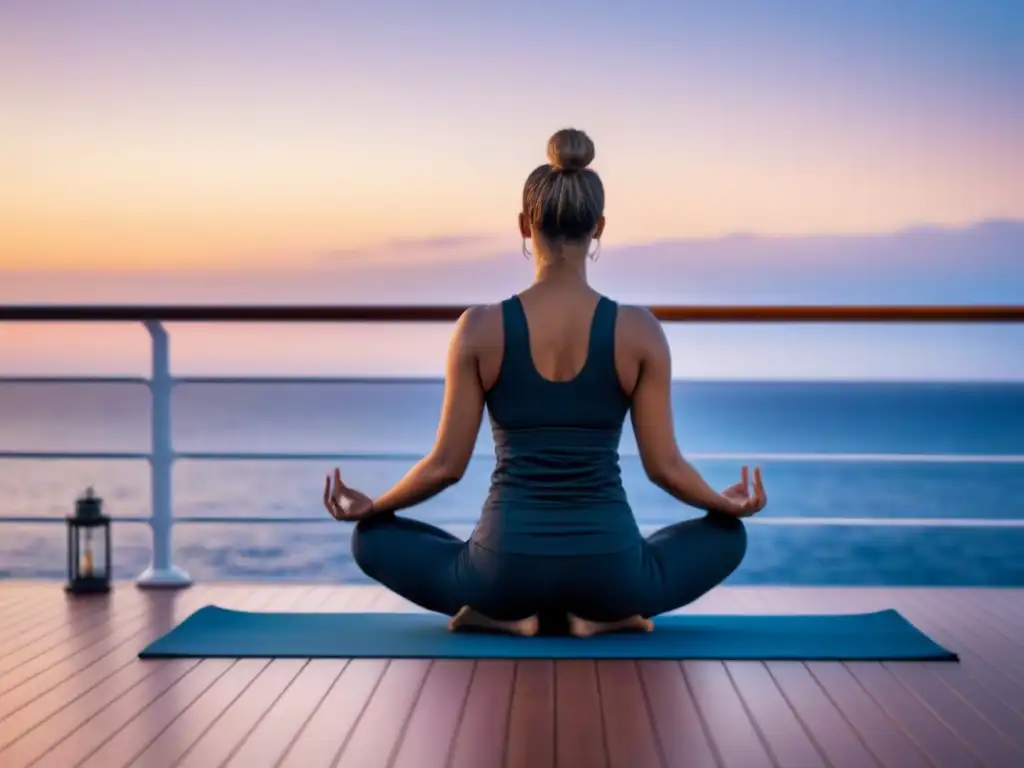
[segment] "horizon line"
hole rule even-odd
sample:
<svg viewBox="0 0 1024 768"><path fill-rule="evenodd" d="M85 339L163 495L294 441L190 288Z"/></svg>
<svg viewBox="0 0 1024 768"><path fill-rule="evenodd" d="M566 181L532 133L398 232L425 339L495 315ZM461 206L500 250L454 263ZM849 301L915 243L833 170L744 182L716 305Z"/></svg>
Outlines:
<svg viewBox="0 0 1024 768"><path fill-rule="evenodd" d="M649 240L632 240L607 245L609 251L688 243L709 243L743 239L769 241L806 240L836 238L849 239L861 238L894 237L918 233L944 233L963 232L986 227L1024 225L1024 217L995 215L956 223L941 223L926 221L883 229L856 231L814 231L771 234L749 230L733 230L714 235L687 235ZM303 262L297 269L275 261L268 263L263 256L253 252L250 258L259 259L259 263L249 264L240 263L245 257L232 256L230 263L201 266L192 265L182 268L164 264L125 267L100 265L89 267L5 267L0 256L0 274L17 275L81 274L112 275L219 273L296 271L309 272L336 270L338 265ZM419 246L434 247L445 244L453 247L474 241L498 243L503 240L518 241L516 236L481 231L439 236L392 238L356 248L325 248L305 254L302 258L322 258L333 253L356 255L385 252L391 249L407 249ZM281 258L287 258L289 254L281 254ZM359 263L355 268L367 267Z"/></svg>
<svg viewBox="0 0 1024 768"><path fill-rule="evenodd" d="M264 375L242 376L208 376L194 375L170 376L174 385L208 386L213 385L237 386L242 385L267 386L300 385L338 385L443 384L446 378L440 374L431 376L391 374L381 375L268 376ZM816 385L870 385L875 384L896 385L977 386L1024 385L1024 376L1017 378L962 379L954 378L891 378L882 376L874 378L736 378L688 376L671 378L672 383L775 385L783 384ZM150 380L147 376L131 375L90 376L72 375L22 375L0 371L0 386L7 384L36 386L102 384L112 385L123 384L148 385Z"/></svg>

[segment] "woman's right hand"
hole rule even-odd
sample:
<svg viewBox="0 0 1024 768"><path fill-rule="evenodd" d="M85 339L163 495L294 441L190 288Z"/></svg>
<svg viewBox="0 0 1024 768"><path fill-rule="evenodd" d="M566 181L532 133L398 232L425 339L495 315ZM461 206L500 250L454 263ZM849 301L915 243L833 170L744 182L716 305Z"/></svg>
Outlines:
<svg viewBox="0 0 1024 768"><path fill-rule="evenodd" d="M750 488L748 466L743 466L741 470L741 480L721 493L727 505L723 512L738 517L749 517L760 511L768 504L759 466L754 468L753 477L753 489Z"/></svg>
<svg viewBox="0 0 1024 768"><path fill-rule="evenodd" d="M336 468L333 474L333 486L331 476L327 475L323 499L326 510L338 521L356 522L374 515L374 508L373 501L363 493L347 486L342 480L340 473L340 469Z"/></svg>

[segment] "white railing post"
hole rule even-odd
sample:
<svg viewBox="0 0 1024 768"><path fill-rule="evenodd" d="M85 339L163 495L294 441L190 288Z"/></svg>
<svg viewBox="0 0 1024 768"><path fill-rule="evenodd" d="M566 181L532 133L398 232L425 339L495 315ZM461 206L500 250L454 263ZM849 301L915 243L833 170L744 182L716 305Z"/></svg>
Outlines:
<svg viewBox="0 0 1024 768"><path fill-rule="evenodd" d="M178 588L190 586L192 581L188 573L174 565L172 561L172 531L173 527L172 482L173 453L171 407L173 384L170 368L169 336L161 321L144 321L152 343L152 372L150 380L151 398L151 496L152 564L136 579L137 586L147 588Z"/></svg>

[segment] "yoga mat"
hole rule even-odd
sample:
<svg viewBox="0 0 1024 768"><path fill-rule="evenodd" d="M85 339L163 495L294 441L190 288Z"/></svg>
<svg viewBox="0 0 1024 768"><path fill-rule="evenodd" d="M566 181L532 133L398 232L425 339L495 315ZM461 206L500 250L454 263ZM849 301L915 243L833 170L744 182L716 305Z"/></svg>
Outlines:
<svg viewBox="0 0 1024 768"><path fill-rule="evenodd" d="M957 656L930 640L894 610L852 615L668 615L655 618L656 630L651 633L618 633L585 638L538 636L528 638L494 634L449 632L443 615L423 613L267 613L235 611L207 605L139 653L141 658L207 657L326 658L679 659L828 660L956 660Z"/></svg>

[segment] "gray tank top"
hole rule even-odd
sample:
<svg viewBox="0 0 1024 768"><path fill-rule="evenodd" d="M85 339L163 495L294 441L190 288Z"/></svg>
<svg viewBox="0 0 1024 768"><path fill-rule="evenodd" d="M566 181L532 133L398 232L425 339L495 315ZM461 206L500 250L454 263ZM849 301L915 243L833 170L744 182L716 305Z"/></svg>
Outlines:
<svg viewBox="0 0 1024 768"><path fill-rule="evenodd" d="M641 536L622 486L618 450L623 424L631 403L620 385L613 360L617 304L601 296L593 317L586 363L575 379L555 383L542 377L533 365L525 313L518 296L503 301L504 353L498 381L485 395L496 451L496 464L480 521L472 534L472 541L496 551L529 554L584 555L617 552L637 545Z"/></svg>

